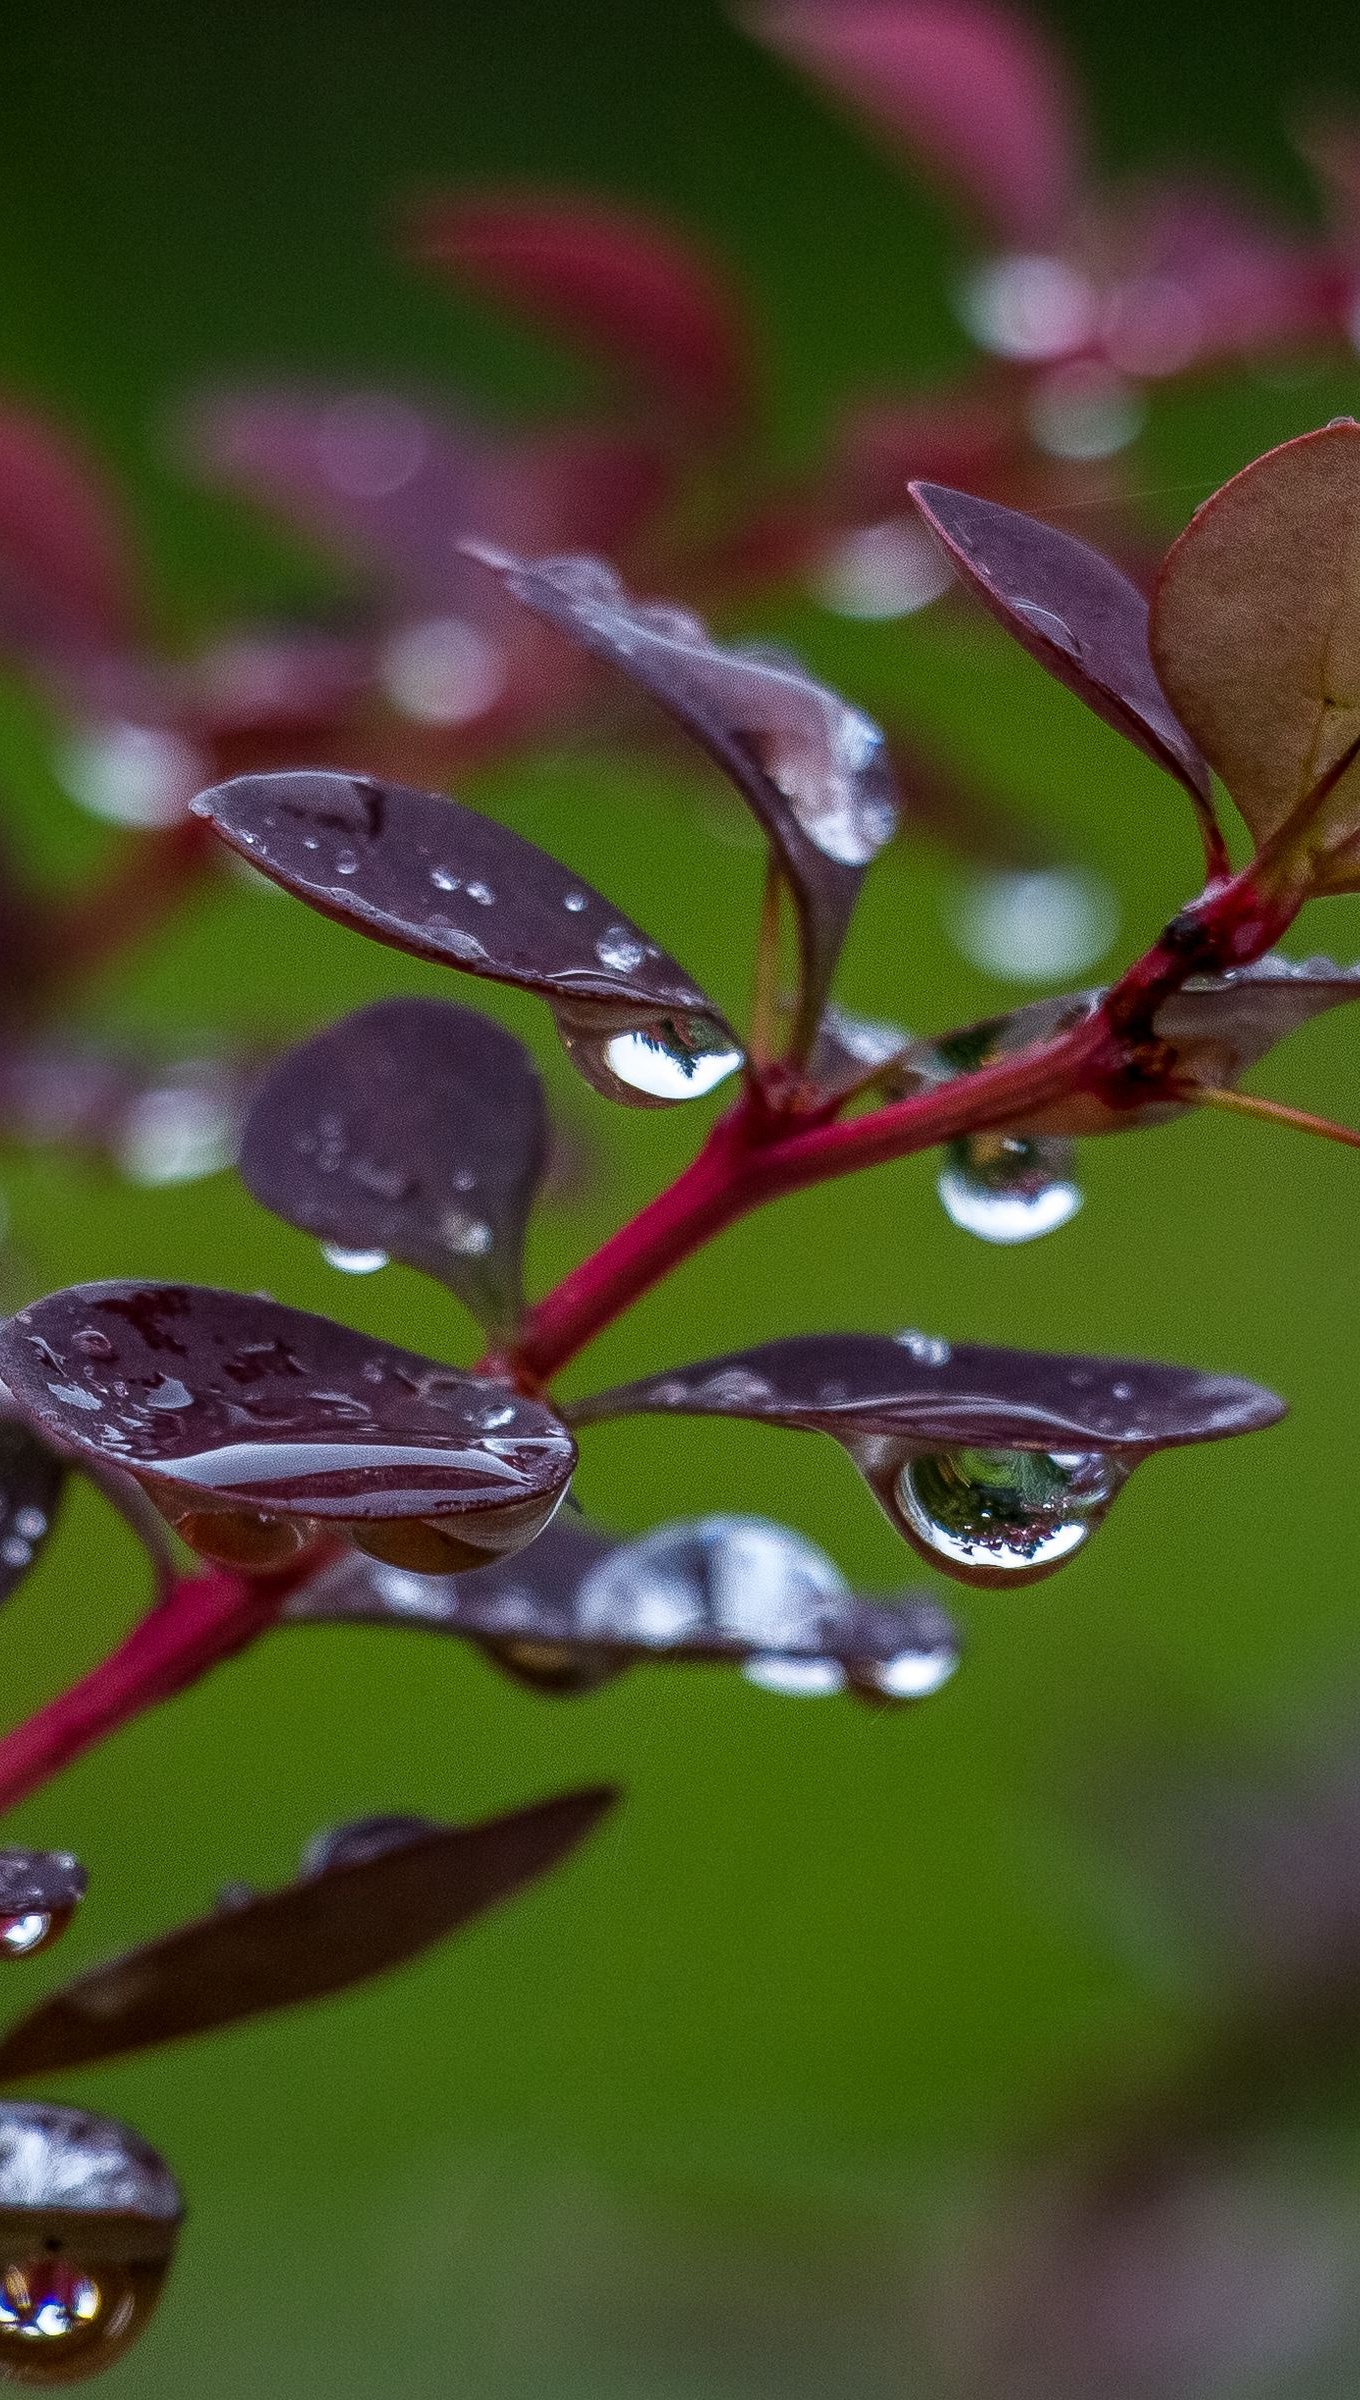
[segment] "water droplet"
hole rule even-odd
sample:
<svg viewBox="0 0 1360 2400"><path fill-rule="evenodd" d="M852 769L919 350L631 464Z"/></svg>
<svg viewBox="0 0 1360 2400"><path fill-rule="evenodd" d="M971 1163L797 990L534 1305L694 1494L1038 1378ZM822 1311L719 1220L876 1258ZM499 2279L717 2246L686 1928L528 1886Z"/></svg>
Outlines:
<svg viewBox="0 0 1360 2400"><path fill-rule="evenodd" d="M95 1359L111 1359L115 1354L114 1346L106 1334L96 1328L85 1328L76 1332L72 1338L72 1347L84 1356Z"/></svg>
<svg viewBox="0 0 1360 2400"><path fill-rule="evenodd" d="M887 621L922 609L948 589L955 577L940 545L915 520L897 516L878 524L862 527L840 537L820 560L814 583L815 596L827 607L840 615L867 621Z"/></svg>
<svg viewBox="0 0 1360 2400"><path fill-rule="evenodd" d="M95 2258L86 2263L66 2255L57 2235L42 2241L42 2217L33 2231L34 2255L8 2258L0 2266L0 2379L31 2385L73 2383L99 2374L115 2363L138 2336L163 2283L168 2262Z"/></svg>
<svg viewBox="0 0 1360 2400"><path fill-rule="evenodd" d="M495 902L495 891L483 881L475 880L469 882L466 887L467 897L473 902L483 906L491 906Z"/></svg>
<svg viewBox="0 0 1360 2400"><path fill-rule="evenodd" d="M31 1543L40 1540L47 1531L48 1520L44 1511L32 1505L21 1507L16 1513L13 1521L15 1534Z"/></svg>
<svg viewBox="0 0 1360 2400"><path fill-rule="evenodd" d="M950 1362L952 1351L950 1343L942 1337L934 1337L913 1329L907 1329L898 1333L893 1339L920 1363L932 1366L944 1366Z"/></svg>
<svg viewBox="0 0 1360 2400"><path fill-rule="evenodd" d="M9 1567L19 1569L27 1567L32 1560L33 1552L31 1544L11 1533L0 1540L0 1562Z"/></svg>
<svg viewBox="0 0 1360 2400"><path fill-rule="evenodd" d="M235 1118L222 1093L188 1083L155 1088L139 1095L118 1132L117 1161L130 1180L152 1188L197 1181L230 1165L235 1152L237 1133Z"/></svg>
<svg viewBox="0 0 1360 2400"><path fill-rule="evenodd" d="M45 1911L30 1911L0 1919L0 1952L8 1956L22 1956L32 1954L43 1948L53 1937L53 1917Z"/></svg>
<svg viewBox="0 0 1360 2400"><path fill-rule="evenodd" d="M906 1651L886 1660L867 1662L856 1669L855 1682L871 1696L888 1700L908 1700L926 1697L938 1690L954 1675L960 1662L958 1650L949 1645L931 1649Z"/></svg>
<svg viewBox="0 0 1360 2400"><path fill-rule="evenodd" d="M1010 254L991 260L971 274L959 294L958 309L963 324L980 346L998 356L1028 361L1059 358L1088 341L1097 327L1098 293L1086 277L1061 259L1041 254Z"/></svg>
<svg viewBox="0 0 1360 2400"><path fill-rule="evenodd" d="M952 929L960 949L971 962L992 976L1019 982L1042 981L1085 971L1107 951L1118 927L1118 906L1104 881L1079 868L990 872L970 882L951 911Z"/></svg>
<svg viewBox="0 0 1360 2400"><path fill-rule="evenodd" d="M762 1652L743 1662L740 1671L745 1680L758 1687L784 1696L817 1697L838 1694L847 1687L846 1669L835 1659Z"/></svg>
<svg viewBox="0 0 1360 2400"><path fill-rule="evenodd" d="M460 888L461 878L450 869L444 866L436 866L431 871L430 880L440 890L451 892Z"/></svg>
<svg viewBox="0 0 1360 2400"><path fill-rule="evenodd" d="M936 1186L949 1220L960 1228L996 1245L1013 1245L1032 1240L1069 1222L1081 1207L1083 1195L1071 1176L1072 1145L1064 1141L993 1134L970 1136L948 1146Z"/></svg>
<svg viewBox="0 0 1360 2400"><path fill-rule="evenodd" d="M358 872L358 858L353 851L346 849L337 853L334 864L336 873L347 878Z"/></svg>
<svg viewBox="0 0 1360 2400"><path fill-rule="evenodd" d="M448 616L403 626L386 644L379 661L379 678L394 708L416 723L443 726L468 724L487 714L500 698L507 680L504 653L479 628L463 619Z"/></svg>
<svg viewBox="0 0 1360 2400"><path fill-rule="evenodd" d="M440 1230L447 1247L459 1257L484 1257L492 1249L494 1238L493 1229L489 1224L457 1209L449 1209L443 1216Z"/></svg>
<svg viewBox="0 0 1360 2400"><path fill-rule="evenodd" d="M162 728L123 723L94 729L65 744L55 763L59 780L72 797L90 813L107 822L152 830L162 829L182 821L191 796L212 778L208 765L184 738Z"/></svg>
<svg viewBox="0 0 1360 2400"><path fill-rule="evenodd" d="M1124 1481L1127 1471L1105 1455L963 1449L948 1453L909 1458L893 1482L893 1497L903 1527L930 1559L993 1581L1044 1573L1073 1554L1089 1538Z"/></svg>
<svg viewBox="0 0 1360 2400"><path fill-rule="evenodd" d="M680 1043L668 1043L660 1033L639 1030L613 1036L604 1046L604 1061L611 1076L631 1090L659 1100L680 1100L700 1097L717 1087L741 1066L742 1054L736 1050L687 1051Z"/></svg>
<svg viewBox="0 0 1360 2400"><path fill-rule="evenodd" d="M563 906L569 913L581 913L588 907L587 895L573 890L563 896Z"/></svg>
<svg viewBox="0 0 1360 2400"><path fill-rule="evenodd" d="M827 1664L818 1654L826 1613L844 1599L848 1587L832 1561L814 1545L784 1527L758 1518L719 1515L661 1526L641 1540L624 1545L589 1573L577 1597L580 1630L601 1640L666 1650L710 1639L748 1645L768 1656L803 1653L802 1663Z"/></svg>
<svg viewBox="0 0 1360 2400"><path fill-rule="evenodd" d="M363 1250L351 1249L328 1243L321 1243L322 1255L331 1266L344 1273L362 1275L373 1273L390 1264L388 1254L378 1249Z"/></svg>
<svg viewBox="0 0 1360 2400"><path fill-rule="evenodd" d="M595 952L601 964L617 972L626 974L634 971L642 964L646 954L646 947L643 941L626 927L616 924L606 929L595 941Z"/></svg>

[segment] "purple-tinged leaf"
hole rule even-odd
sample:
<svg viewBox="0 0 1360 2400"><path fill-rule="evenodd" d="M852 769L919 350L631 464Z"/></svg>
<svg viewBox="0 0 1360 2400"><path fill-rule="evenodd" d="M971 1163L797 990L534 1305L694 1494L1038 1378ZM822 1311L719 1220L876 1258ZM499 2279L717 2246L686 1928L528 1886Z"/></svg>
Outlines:
<svg viewBox="0 0 1360 2400"><path fill-rule="evenodd" d="M1167 555L1152 603L1151 646L1162 685L1234 799L1258 849L1269 842L1285 875L1318 893L1360 889L1360 646L1360 426L1348 418L1279 446L1250 464L1203 504Z"/></svg>
<svg viewBox="0 0 1360 2400"><path fill-rule="evenodd" d="M0 1959L34 1955L61 1937L85 1893L87 1880L84 1868L71 1853L0 1849Z"/></svg>
<svg viewBox="0 0 1360 2400"><path fill-rule="evenodd" d="M277 1216L343 1251L386 1255L424 1271L455 1291L481 1323L511 1329L520 1313L524 1229L546 1161L547 1125L541 1084L531 1059L517 1040L484 1015L433 999L403 998L376 1003L332 1025L282 1058L264 1081L246 1124L240 1171L249 1191Z"/></svg>
<svg viewBox="0 0 1360 2400"><path fill-rule="evenodd" d="M244 1564L269 1564L290 1553L317 1522L363 1526L365 1538L401 1541L395 1521L415 1520L411 1540L428 1524L438 1563L441 1535L475 1552L497 1551L533 1538L561 1499L575 1462L575 1446L554 1414L498 1381L462 1372L272 1301L208 1289L113 1282L62 1291L23 1310L0 1330L0 1369L26 1416L63 1447L136 1476L194 1548Z"/></svg>
<svg viewBox="0 0 1360 2400"><path fill-rule="evenodd" d="M509 192L436 197L418 209L410 244L418 260L446 270L464 284L510 303L625 366L666 407L711 438L732 433L749 415L753 370L746 330L736 298L693 242L651 216L569 192Z"/></svg>
<svg viewBox="0 0 1360 2400"><path fill-rule="evenodd" d="M300 772L237 778L199 796L193 809L249 862L327 916L411 954L531 991L549 1001L569 1052L585 1076L610 1096L646 1106L699 1095L741 1063L734 1036L710 1001L671 958L570 870L507 828L439 795L362 776ZM670 1064L669 1072L648 1076L648 1058L631 1055L638 1046Z"/></svg>
<svg viewBox="0 0 1360 2400"><path fill-rule="evenodd" d="M29 1426L2 1407L4 1394L0 1396L0 1602L9 1596L32 1566L51 1530L63 1492L67 1469L65 1463Z"/></svg>
<svg viewBox="0 0 1360 2400"><path fill-rule="evenodd" d="M882 1604L857 1598L827 1556L787 1528L752 1517L717 1516L667 1525L638 1540L616 1540L562 1513L518 1561L454 1577L417 1577L350 1552L289 1598L283 1622L404 1627L452 1635L475 1643L507 1673L541 1692L590 1692L632 1666L673 1661L736 1665L751 1682L793 1695L814 1696L848 1689L877 1702L921 1698L948 1680L960 1658L957 1631L930 1596L910 1593Z"/></svg>
<svg viewBox="0 0 1360 2400"><path fill-rule="evenodd" d="M526 560L485 549L476 552L520 601L645 690L701 744L742 793L766 832L794 897L798 914L802 973L797 1046L805 1053L832 978L865 871L897 829L896 792L882 734L868 717L812 678L795 659L759 648L723 648L688 610L633 600L611 568L599 560L578 558Z"/></svg>
<svg viewBox="0 0 1360 2400"><path fill-rule="evenodd" d="M0 2076L26 2079L219 2029L259 2014L341 1992L420 1954L556 1866L597 1826L619 1795L604 1786L573 1792L468 1827L410 1822L390 1840L346 1839L344 1831L329 1833L321 1859L296 1880L184 1925L76 1979L21 2017L0 2043Z"/></svg>
<svg viewBox="0 0 1360 2400"><path fill-rule="evenodd" d="M183 2211L179 2191L164 2161L130 2129L110 2119L44 2102L0 2101L0 2381L50 2384L75 2382L101 2373L121 2358L146 2328L173 2258Z"/></svg>
<svg viewBox="0 0 1360 2400"><path fill-rule="evenodd" d="M1051 242L1061 233L1077 199L1084 146L1078 104L1064 59L1027 15L983 0L761 0L748 17L755 33L837 94L965 199L995 240L1030 247Z"/></svg>
<svg viewBox="0 0 1360 2400"><path fill-rule="evenodd" d="M1048 1575L1085 1544L1138 1461L1161 1448L1253 1430L1276 1422L1285 1405L1272 1394L1246 1381L1139 1361L1006 1350L906 1335L837 1334L791 1337L640 1381L576 1404L569 1413L574 1424L637 1413L725 1416L829 1434L845 1448L897 1530L927 1559L961 1581L1009 1587Z"/></svg>
<svg viewBox="0 0 1360 2400"><path fill-rule="evenodd" d="M1020 512L930 482L910 485L918 509L963 578L995 616L1036 659L1107 722L1182 783L1198 811L1211 870L1221 864L1221 838L1211 809L1209 770L1161 688L1149 648L1149 613L1146 599L1116 567L1086 544Z"/></svg>

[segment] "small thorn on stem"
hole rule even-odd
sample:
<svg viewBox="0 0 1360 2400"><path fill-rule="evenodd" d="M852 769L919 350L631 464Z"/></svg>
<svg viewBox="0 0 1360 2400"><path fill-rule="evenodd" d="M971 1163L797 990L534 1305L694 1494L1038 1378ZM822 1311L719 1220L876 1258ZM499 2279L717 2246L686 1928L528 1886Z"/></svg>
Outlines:
<svg viewBox="0 0 1360 2400"><path fill-rule="evenodd" d="M1196 1085L1183 1087L1181 1097L1284 1126L1347 1146L1360 1148L1360 1132L1318 1115L1258 1096L1224 1088Z"/></svg>

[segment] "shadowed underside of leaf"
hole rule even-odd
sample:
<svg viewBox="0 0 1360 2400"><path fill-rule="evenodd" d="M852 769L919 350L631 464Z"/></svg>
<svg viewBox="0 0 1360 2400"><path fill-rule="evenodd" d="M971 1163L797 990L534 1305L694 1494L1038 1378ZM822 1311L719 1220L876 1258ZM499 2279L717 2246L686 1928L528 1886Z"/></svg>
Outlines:
<svg viewBox="0 0 1360 2400"><path fill-rule="evenodd" d="M547 1128L541 1083L523 1046L490 1018L447 1002L402 998L376 1003L330 1026L279 1060L256 1096L245 1130L240 1172L256 1199L286 1221L343 1250L384 1253L432 1275L458 1293L481 1323L510 1327L520 1311L523 1235L546 1157Z"/></svg>
<svg viewBox="0 0 1360 2400"><path fill-rule="evenodd" d="M255 2015L329 1995L404 1963L552 1868L594 1829L618 1796L604 1787L574 1792L470 1827L410 1825L390 1844L328 1842L327 1850L339 1862L179 1928L73 1981L19 2020L0 2044L0 2076L28 2078L217 2029Z"/></svg>
<svg viewBox="0 0 1360 2400"><path fill-rule="evenodd" d="M27 1425L9 1413L0 1413L0 1601L4 1601L28 1572L51 1531L63 1491L67 1470L64 1461Z"/></svg>
<svg viewBox="0 0 1360 2400"><path fill-rule="evenodd" d="M1275 840L1293 874L1306 865L1311 888L1324 892L1360 889L1360 767L1349 767L1318 807L1308 797L1360 737L1360 427L1348 419L1280 446L1244 469L1200 508L1165 560L1152 605L1151 642L1156 667L1170 701L1235 800L1258 849Z"/></svg>
<svg viewBox="0 0 1360 2400"><path fill-rule="evenodd" d="M920 513L967 584L1014 637L1062 683L1183 785L1199 813L1211 870L1220 863L1221 845L1212 811L1208 768L1162 692L1150 651L1148 603L1128 578L1091 546L1019 512L931 483L916 482L909 487Z"/></svg>

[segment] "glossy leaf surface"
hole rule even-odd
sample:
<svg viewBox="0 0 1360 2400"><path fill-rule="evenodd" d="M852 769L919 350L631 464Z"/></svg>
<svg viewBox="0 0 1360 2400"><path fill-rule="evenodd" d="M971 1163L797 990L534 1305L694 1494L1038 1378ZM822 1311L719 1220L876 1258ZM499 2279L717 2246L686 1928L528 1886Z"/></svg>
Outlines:
<svg viewBox="0 0 1360 2400"><path fill-rule="evenodd" d="M356 1554L343 1557L285 1603L284 1622L406 1627L461 1636L476 1643L517 1679L551 1691L589 1691L631 1665L671 1660L735 1664L771 1689L811 1694L851 1688L877 1700L919 1698L946 1681L959 1660L959 1640L952 1623L928 1595L906 1594L881 1604L856 1597L825 1553L785 1527L750 1517L717 1516L663 1526L638 1541L617 1541L561 1512L545 1533L514 1562L455 1577L412 1576Z"/></svg>
<svg viewBox="0 0 1360 2400"><path fill-rule="evenodd" d="M1349 419L1276 448L1244 469L1200 508L1167 556L1153 601L1150 638L1157 669L1170 700L1235 800L1258 848L1279 835L1307 870L1311 889L1336 891L1360 888L1360 767L1348 767L1319 810L1307 807L1309 796L1360 737L1360 427Z"/></svg>
<svg viewBox="0 0 1360 2400"><path fill-rule="evenodd" d="M573 1424L636 1413L728 1416L830 1433L842 1439L878 1434L904 1436L922 1445L1134 1453L1245 1432L1272 1424L1283 1414L1284 1402L1249 1381L1144 1361L1022 1351L946 1341L918 1333L888 1335L849 1333L789 1337L643 1380L573 1405Z"/></svg>
<svg viewBox="0 0 1360 2400"><path fill-rule="evenodd" d="M519 1313L524 1230L546 1159L547 1125L541 1083L527 1051L492 1019L450 1003L405 997L377 1003L337 1022L284 1056L265 1079L247 1121L241 1160L242 1179L258 1201L288 1222L345 1251L395 1257L451 1286L483 1324L511 1326Z"/></svg>
<svg viewBox="0 0 1360 2400"><path fill-rule="evenodd" d="M220 2028L255 2015L336 1993L415 1956L560 1863L595 1827L618 1797L611 1789L577 1791L469 1827L428 1825L379 1843L346 1844L329 1835L331 1863L274 1891L258 1894L183 1926L77 1979L20 2019L0 2044L0 2074L16 2078L52 2072Z"/></svg>
<svg viewBox="0 0 1360 2400"><path fill-rule="evenodd" d="M712 264L687 240L653 218L574 193L512 193L443 197L426 204L415 218L412 245L417 257L496 299L504 299L625 366L662 402L710 433L722 433L740 422L749 407L751 367L741 314Z"/></svg>
<svg viewBox="0 0 1360 2400"><path fill-rule="evenodd" d="M754 30L908 150L970 204L994 238L1027 246L1053 241L1076 200L1083 147L1076 103L1065 64L1027 15L980 0L767 0L750 14Z"/></svg>
<svg viewBox="0 0 1360 2400"><path fill-rule="evenodd" d="M804 1041L810 1040L868 865L897 829L896 793L882 734L866 715L814 680L795 660L778 653L721 647L688 610L633 600L611 568L598 560L578 558L523 560L486 550L479 553L517 598L645 690L699 742L742 792L774 847L798 909L803 982L800 1016Z"/></svg>
<svg viewBox="0 0 1360 2400"><path fill-rule="evenodd" d="M413 955L533 991L602 1034L680 1023L719 1051L733 1041L718 1012L678 965L579 877L510 830L438 795L367 778L323 772L240 777L199 796L193 807L250 863L328 916Z"/></svg>
<svg viewBox="0 0 1360 2400"><path fill-rule="evenodd" d="M0 1331L0 1366L20 1405L53 1437L204 1508L255 1510L274 1517L349 1521L456 1515L467 1520L469 1536L499 1548L498 1530L555 1503L571 1474L575 1446L552 1413L497 1382L453 1369L272 1301L202 1288L114 1283L72 1288L23 1310Z"/></svg>
<svg viewBox="0 0 1360 2400"><path fill-rule="evenodd" d="M0 1414L0 1601L8 1596L28 1572L51 1531L61 1499L67 1471L65 1462L26 1424L7 1411Z"/></svg>
<svg viewBox="0 0 1360 2400"><path fill-rule="evenodd" d="M128 2128L110 2119L43 2102L0 2101L0 2381L46 2386L84 2381L115 2364L141 2335L159 2297L176 2245L183 2208L177 2186L160 2156Z"/></svg>
<svg viewBox="0 0 1360 2400"><path fill-rule="evenodd" d="M1209 771L1161 689L1149 647L1149 611L1143 595L1116 567L1084 542L1024 514L933 483L911 485L917 507L966 583L1025 648L1099 715L1182 783L1211 827Z"/></svg>

